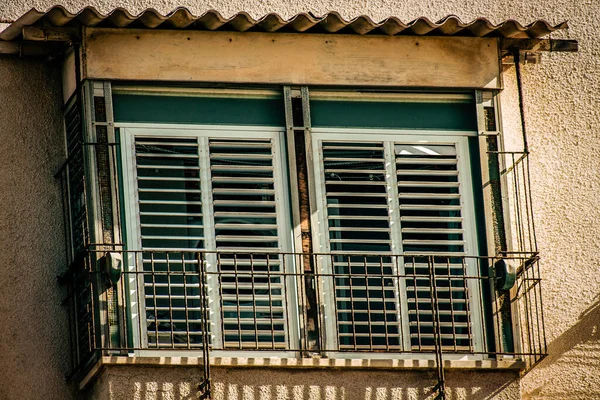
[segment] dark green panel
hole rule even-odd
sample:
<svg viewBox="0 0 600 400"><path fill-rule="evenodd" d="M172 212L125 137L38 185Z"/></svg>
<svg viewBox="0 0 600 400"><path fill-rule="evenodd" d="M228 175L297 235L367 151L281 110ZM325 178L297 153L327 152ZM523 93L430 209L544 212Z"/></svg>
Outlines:
<svg viewBox="0 0 600 400"><path fill-rule="evenodd" d="M246 98L224 97L187 97L167 96L116 94L113 98L114 116L115 122L192 124L243 125L285 126L285 120L283 98Z"/></svg>
<svg viewBox="0 0 600 400"><path fill-rule="evenodd" d="M385 128L408 129L441 130L462 130L477 131L476 107L472 102L455 102L451 103L435 102L388 102L366 101L320 100L312 100L311 105L311 115L312 125L318 127Z"/></svg>

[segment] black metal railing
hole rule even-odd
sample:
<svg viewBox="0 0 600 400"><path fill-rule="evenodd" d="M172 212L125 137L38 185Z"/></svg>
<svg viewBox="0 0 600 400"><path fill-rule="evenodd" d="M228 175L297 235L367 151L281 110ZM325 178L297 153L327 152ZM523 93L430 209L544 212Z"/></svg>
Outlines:
<svg viewBox="0 0 600 400"><path fill-rule="evenodd" d="M537 240L535 230L533 203L530 168L529 154L525 152L497 152L498 156L503 157L506 168L500 171L502 177L505 183L505 195L508 199L505 203L510 221L510 224L506 224L510 234L510 249L514 252L520 252L525 254L533 252L537 252Z"/></svg>
<svg viewBox="0 0 600 400"><path fill-rule="evenodd" d="M432 358L470 355L475 359L495 359L506 356L522 360L530 366L542 359L546 353L537 255L498 258L449 255L330 254L220 252L197 251L117 251L95 250L76 261L64 278L70 292L65 302L70 308L73 351L73 371L82 371L101 355L175 353L208 358L210 352L234 350L238 356L241 351L263 352L273 357L275 351L287 357L315 356L335 357L337 353L388 353L392 356L401 354ZM316 293L320 311L317 323L307 324L307 293ZM507 325L498 303L499 291L509 296L513 321ZM301 261L311 260L318 274L302 272ZM103 296L109 287L116 296ZM517 327L516 334L506 331ZM118 302L109 306L106 301Z"/></svg>

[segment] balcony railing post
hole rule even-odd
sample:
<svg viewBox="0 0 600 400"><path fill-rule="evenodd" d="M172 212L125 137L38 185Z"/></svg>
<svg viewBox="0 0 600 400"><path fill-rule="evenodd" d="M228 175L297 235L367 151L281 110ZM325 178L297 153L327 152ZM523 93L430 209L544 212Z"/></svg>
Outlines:
<svg viewBox="0 0 600 400"><path fill-rule="evenodd" d="M207 281L206 277L205 252L198 252L196 256L197 264L197 271L199 275L200 297L201 320L202 338L202 364L203 368L201 381L198 387L200 400L210 398L211 394L210 367L210 335L209 331L210 327L209 322L209 314L208 299L206 291L206 287Z"/></svg>
<svg viewBox="0 0 600 400"><path fill-rule="evenodd" d="M445 378L442 352L443 348L441 330L440 315L435 267L435 260L434 256L428 256L428 266L430 278L430 289L432 312L432 321L434 341L437 376L438 381L435 390L439 391L435 399L444 400L445 398Z"/></svg>

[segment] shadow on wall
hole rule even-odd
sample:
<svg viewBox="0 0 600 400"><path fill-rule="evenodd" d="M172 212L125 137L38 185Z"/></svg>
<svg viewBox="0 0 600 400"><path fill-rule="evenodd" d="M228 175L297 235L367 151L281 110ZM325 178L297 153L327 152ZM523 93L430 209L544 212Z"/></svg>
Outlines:
<svg viewBox="0 0 600 400"><path fill-rule="evenodd" d="M595 296L594 301L579 317L577 322L548 345L548 352L549 356L527 374L524 379L524 398L533 399L581 399L600 398L600 331L600 293ZM551 372L552 368L558 372Z"/></svg>
<svg viewBox="0 0 600 400"><path fill-rule="evenodd" d="M432 391L437 379L434 371L407 371L323 370L308 370L241 368L231 369L216 367L211 370L213 386L213 400L409 400L434 399L436 394ZM196 386L201 375L201 369L186 367L139 367L131 365L108 367L96 383L89 397L96 399L196 399ZM520 399L518 375L517 371L447 371L448 400L471 399L477 400L492 399Z"/></svg>

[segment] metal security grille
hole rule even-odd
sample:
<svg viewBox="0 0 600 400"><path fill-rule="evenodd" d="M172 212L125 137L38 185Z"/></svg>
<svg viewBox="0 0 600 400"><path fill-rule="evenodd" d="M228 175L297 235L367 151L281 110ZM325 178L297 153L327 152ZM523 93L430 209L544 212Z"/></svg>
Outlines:
<svg viewBox="0 0 600 400"><path fill-rule="evenodd" d="M458 163L456 147L452 145L395 144L394 149L400 213L402 246L405 257L405 273L416 277L406 281L411 345L420 349L435 349L435 317L439 318L439 332L442 348L457 351L473 351L468 283L463 277L468 275L465 259L465 245ZM432 311L432 295L438 303L437 317ZM435 264L430 263L429 257L433 257ZM435 265L437 270L431 271L431 265Z"/></svg>
<svg viewBox="0 0 600 400"><path fill-rule="evenodd" d="M278 214L280 206L276 188L281 183L276 180L272 140L241 140L209 139L210 165L216 248L221 251L217 260L219 283L221 290L221 308L222 338L224 348L286 348L285 305L281 256L275 253L281 248L278 230Z"/></svg>

